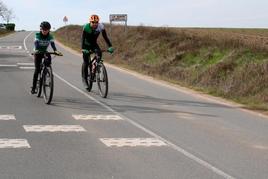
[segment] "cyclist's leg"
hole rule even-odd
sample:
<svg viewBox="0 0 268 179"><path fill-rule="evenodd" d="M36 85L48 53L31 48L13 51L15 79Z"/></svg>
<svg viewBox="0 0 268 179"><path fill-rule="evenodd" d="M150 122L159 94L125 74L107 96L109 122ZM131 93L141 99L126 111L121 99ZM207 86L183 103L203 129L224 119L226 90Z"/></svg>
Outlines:
<svg viewBox="0 0 268 179"><path fill-rule="evenodd" d="M96 54L97 62L99 62L102 57L102 52L98 44L95 44L92 48L91 50ZM96 64L92 65L92 72L95 76L94 72L95 74L95 65Z"/></svg>
<svg viewBox="0 0 268 179"><path fill-rule="evenodd" d="M46 58L44 59L44 63L46 66L50 66L51 64L51 55L50 54L46 54Z"/></svg>
<svg viewBox="0 0 268 179"><path fill-rule="evenodd" d="M33 75L33 79L31 93L34 94L35 92L36 86L38 75L40 71L40 66L42 61L43 55L41 54L35 54L34 57L35 70Z"/></svg>
<svg viewBox="0 0 268 179"><path fill-rule="evenodd" d="M94 52L95 52L97 56L97 57L98 62L101 58L102 60L102 52L98 44L95 44L94 48Z"/></svg>
<svg viewBox="0 0 268 179"><path fill-rule="evenodd" d="M89 58L90 54L86 53L83 53L83 62L82 66L83 72L81 72L85 74L82 74L82 81L85 88L88 88L88 83L87 78L88 74Z"/></svg>

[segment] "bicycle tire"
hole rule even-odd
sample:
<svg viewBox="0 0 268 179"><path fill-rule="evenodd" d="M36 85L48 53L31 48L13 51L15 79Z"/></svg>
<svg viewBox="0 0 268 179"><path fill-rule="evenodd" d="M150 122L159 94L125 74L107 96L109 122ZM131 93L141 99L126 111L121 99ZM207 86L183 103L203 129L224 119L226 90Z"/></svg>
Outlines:
<svg viewBox="0 0 268 179"><path fill-rule="evenodd" d="M43 95L45 103L48 104L50 104L52 100L53 97L54 83L52 68L50 67L46 67L43 72L43 91L44 95Z"/></svg>
<svg viewBox="0 0 268 179"><path fill-rule="evenodd" d="M88 75L86 79L85 77L84 68L84 64L82 64L81 72L82 78L82 83L87 86L87 91L91 92L89 91L91 91L93 85L93 81L91 79L91 75L92 77L91 72L91 70L89 66L88 69Z"/></svg>
<svg viewBox="0 0 268 179"><path fill-rule="evenodd" d="M96 74L96 80L98 85L99 93L101 97L106 98L108 94L108 77L106 68L104 64L103 63L99 63L98 66Z"/></svg>
<svg viewBox="0 0 268 179"><path fill-rule="evenodd" d="M41 73L38 74L38 75L36 87L37 91L37 97L40 97L42 93L42 82L43 82Z"/></svg>

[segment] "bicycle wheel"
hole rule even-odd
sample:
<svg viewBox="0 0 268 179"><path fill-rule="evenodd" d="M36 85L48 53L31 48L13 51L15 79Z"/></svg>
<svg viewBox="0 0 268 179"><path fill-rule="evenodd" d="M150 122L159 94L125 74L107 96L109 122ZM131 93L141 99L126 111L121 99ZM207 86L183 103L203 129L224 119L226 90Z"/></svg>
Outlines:
<svg viewBox="0 0 268 179"><path fill-rule="evenodd" d="M89 76L85 77L84 67L84 63L83 62L81 71L82 77L82 82L85 87L86 85L86 89L90 92L92 88L93 84L93 81L91 79L92 74L91 73L90 67L88 67L88 75Z"/></svg>
<svg viewBox="0 0 268 179"><path fill-rule="evenodd" d="M53 96L54 83L53 78L52 68L50 67L46 67L43 72L43 88L44 96L44 100L46 104L50 104Z"/></svg>
<svg viewBox="0 0 268 179"><path fill-rule="evenodd" d="M100 96L104 98L106 98L108 93L108 77L106 69L103 63L99 63L96 74L97 75L96 78L98 86Z"/></svg>
<svg viewBox="0 0 268 179"><path fill-rule="evenodd" d="M37 91L37 97L40 97L42 92L42 83L43 81L41 77L42 77L41 73L38 74L38 75L36 87Z"/></svg>

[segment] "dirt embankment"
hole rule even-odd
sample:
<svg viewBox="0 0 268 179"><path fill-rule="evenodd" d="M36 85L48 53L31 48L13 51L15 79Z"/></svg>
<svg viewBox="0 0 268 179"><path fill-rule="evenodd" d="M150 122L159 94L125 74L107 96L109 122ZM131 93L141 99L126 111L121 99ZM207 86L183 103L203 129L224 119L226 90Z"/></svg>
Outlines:
<svg viewBox="0 0 268 179"><path fill-rule="evenodd" d="M138 26L139 27L129 27L125 33L123 26L113 26L110 36L113 44L116 50L114 56L105 57L110 59L105 61L114 64L137 71L141 73L206 92L207 93L233 100L245 104L250 108L268 111L268 30L240 29L201 29L179 28L158 28ZM82 26L72 25L58 29L55 33L57 39L67 45L75 49L80 51ZM102 48L107 48L102 38L98 38ZM110 33L109 24L106 29Z"/></svg>

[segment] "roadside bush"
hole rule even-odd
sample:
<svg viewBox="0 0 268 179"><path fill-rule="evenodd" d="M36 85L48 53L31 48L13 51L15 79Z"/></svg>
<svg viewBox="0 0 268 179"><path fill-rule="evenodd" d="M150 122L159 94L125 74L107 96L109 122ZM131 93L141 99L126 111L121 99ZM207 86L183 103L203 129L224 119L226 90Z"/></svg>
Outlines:
<svg viewBox="0 0 268 179"><path fill-rule="evenodd" d="M15 24L13 23L8 23L10 24L6 24L6 29L10 31L15 31Z"/></svg>

